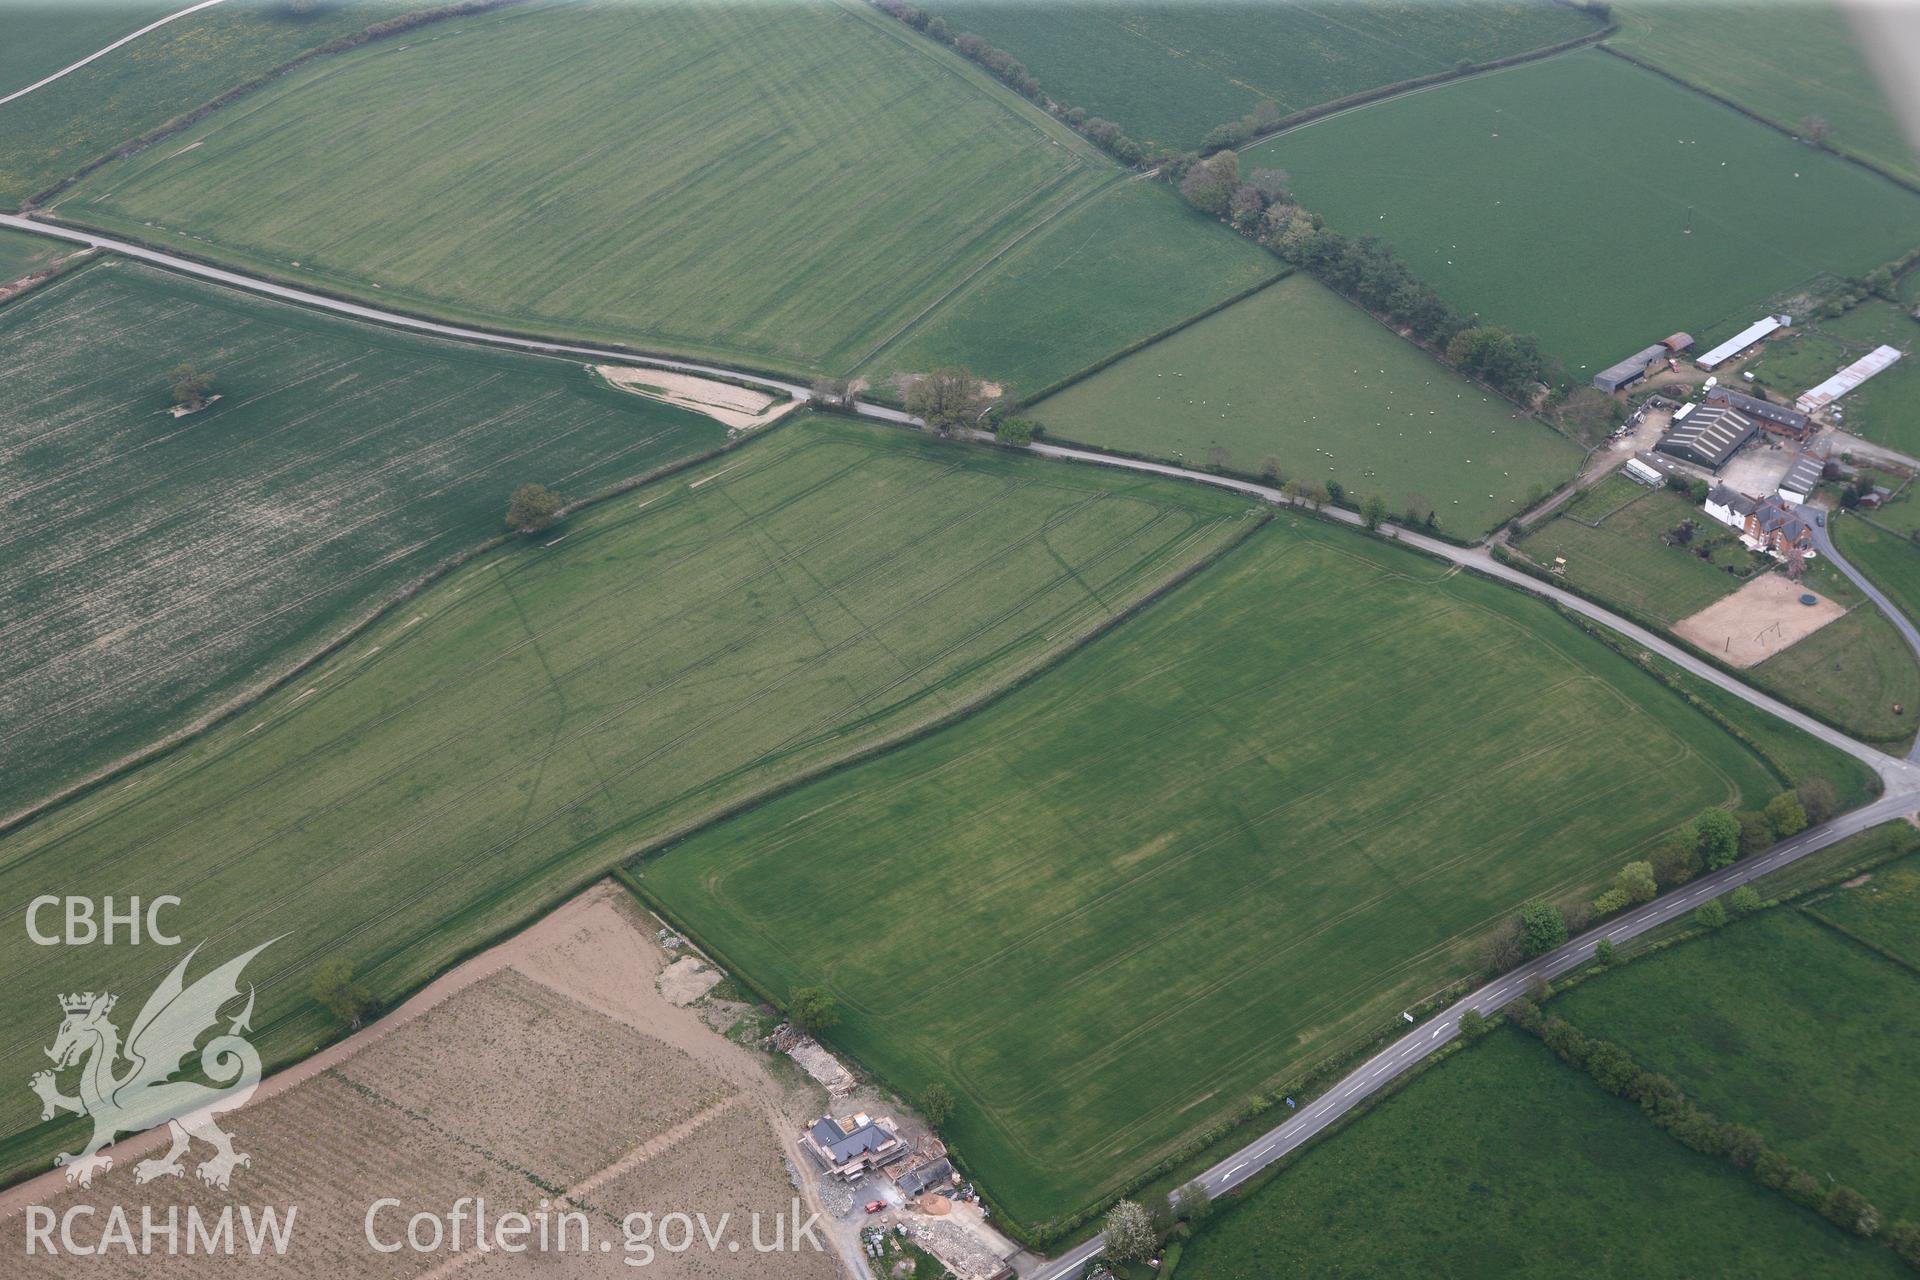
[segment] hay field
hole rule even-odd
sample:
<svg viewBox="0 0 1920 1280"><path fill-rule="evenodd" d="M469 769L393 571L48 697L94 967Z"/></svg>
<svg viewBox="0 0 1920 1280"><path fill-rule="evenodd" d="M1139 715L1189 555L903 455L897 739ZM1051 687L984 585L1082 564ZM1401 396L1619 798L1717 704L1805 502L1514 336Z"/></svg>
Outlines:
<svg viewBox="0 0 1920 1280"><path fill-rule="evenodd" d="M9 229L0 229L0 287L51 265L57 260L75 251L75 246L43 237Z"/></svg>
<svg viewBox="0 0 1920 1280"><path fill-rule="evenodd" d="M1570 7L1524 0L1501 3L1389 3L1361 5L1315 0L1274 0L1212 5L1162 1L1121 5L1087 0L1048 4L1012 4L999 0L942 0L926 7L960 31L971 31L1023 60L1054 99L1116 121L1144 142L1190 150L1214 127L1243 116L1265 98L1290 112L1404 79L1451 70L1460 59L1479 62L1571 39L1598 29L1598 21Z"/></svg>
<svg viewBox="0 0 1920 1280"><path fill-rule="evenodd" d="M570 4L546 0L426 29L433 38L387 40L317 62L158 146L100 171L56 204L62 217L192 249L297 281L469 321L604 339L801 371L847 369L1025 230L1111 176L1112 163L1035 108L997 89L977 70L854 0L767 4Z"/></svg>
<svg viewBox="0 0 1920 1280"><path fill-rule="evenodd" d="M671 847L642 866L643 884L726 965L777 991L818 982L836 993L844 1022L829 1035L909 1097L942 1080L960 1097L952 1136L1008 1211L1033 1224L1082 1208L1271 1089L1395 1022L1399 1010L1471 971L1479 933L1528 897L1584 894L1627 855L1711 803L1758 803L1778 787L1754 756L1643 674L1533 601L1350 532L1282 516L1182 590L1032 684L948 731L802 788ZM819 923L844 911L851 892L860 902L860 946Z"/></svg>
<svg viewBox="0 0 1920 1280"><path fill-rule="evenodd" d="M1609 1095L1522 1032L1504 1030L1414 1080L1347 1131L1306 1151L1207 1226L1187 1245L1178 1273L1194 1280L1263 1280L1280 1275L1579 1275L1617 1280L1688 1280L1705 1275L1739 1275L1765 1280L1908 1275L1886 1249L1850 1238L1718 1159L1690 1151L1652 1124L1632 1103Z"/></svg>
<svg viewBox="0 0 1920 1280"><path fill-rule="evenodd" d="M0 996L0 1068L24 1076L38 1052L46 991L135 987L167 959L152 948L36 948L19 921L35 893L177 894L183 936L218 947L288 935L258 962L262 1055L282 1059L306 1053L326 1032L306 977L319 958L344 954L387 1000L413 989L458 956L653 841L885 740L957 712L1052 659L1145 595L1252 527L1245 503L1222 494L832 420L795 420L725 456L577 515L548 543L520 541L465 565L262 703L155 762L0 839L0 956L14 980ZM19 1134L39 1111L27 1090L0 1102L0 1134ZM56 1135L38 1134L10 1151L28 1159Z"/></svg>
<svg viewBox="0 0 1920 1280"><path fill-rule="evenodd" d="M1350 235L1378 234L1459 309L1537 336L1577 382L1676 329L1699 333L1756 317L1770 297L1825 275L1858 275L1916 246L1920 198L1830 154L1815 151L1667 79L1591 49L1433 89L1322 121L1246 151L1242 163L1287 168L1301 202Z"/></svg>
<svg viewBox="0 0 1920 1280"><path fill-rule="evenodd" d="M407 584L498 533L511 490L535 479L577 499L725 443L724 429L704 417L594 386L579 366L404 336L124 263L94 265L26 295L0 313L0 603L0 815L19 808L183 726L304 657ZM170 369L183 360L214 373L217 402L184 418L170 417Z"/></svg>
<svg viewBox="0 0 1920 1280"><path fill-rule="evenodd" d="M1783 128L1795 129L1808 114L1825 117L1832 129L1830 144L1920 183L1920 167L1863 56L1841 10L1827 4L1775 3L1755 6L1700 0L1679 4L1655 2L1614 7L1621 30L1606 43L1735 103Z"/></svg>
<svg viewBox="0 0 1920 1280"><path fill-rule="evenodd" d="M1583 452L1562 436L1464 379L1303 274L1294 275L1094 374L1033 407L1030 415L1054 437L1204 466L1215 446L1228 450L1230 470L1257 475L1266 456L1276 457L1286 475L1307 482L1338 481L1355 500L1377 493L1397 512L1416 494L1430 502L1442 530L1457 537L1476 536L1573 476Z"/></svg>
<svg viewBox="0 0 1920 1280"><path fill-rule="evenodd" d="M1046 225L973 282L938 306L860 368L861 375L878 384L899 372L918 372L958 363L1027 398L1130 345L1149 338L1281 272L1285 267L1275 257L1190 207L1162 183L1121 179Z"/></svg>
<svg viewBox="0 0 1920 1280"><path fill-rule="evenodd" d="M117 147L206 103L226 91L317 46L403 12L438 6L431 0L397 6L394 0L329 0L302 13L286 3L233 0L176 21L31 94L0 107L0 206L14 207ZM36 0L6 0L0 11L9 38L0 44L0 97L166 14L187 6L190 1L105 5L61 4L56 22Z"/></svg>
<svg viewBox="0 0 1920 1280"><path fill-rule="evenodd" d="M1752 1127L1798 1165L1858 1188L1890 1221L1920 1212L1920 1168L1911 1157L1920 1136L1920 1081L1910 1068L1920 1044L1920 973L1872 950L1827 922L1824 907L1864 899L1908 860L1877 871L1859 888L1836 888L1794 906L1777 908L1582 984L1554 1003L1554 1011L1587 1033L1617 1042L1647 1070L1665 1074L1720 1118Z"/></svg>

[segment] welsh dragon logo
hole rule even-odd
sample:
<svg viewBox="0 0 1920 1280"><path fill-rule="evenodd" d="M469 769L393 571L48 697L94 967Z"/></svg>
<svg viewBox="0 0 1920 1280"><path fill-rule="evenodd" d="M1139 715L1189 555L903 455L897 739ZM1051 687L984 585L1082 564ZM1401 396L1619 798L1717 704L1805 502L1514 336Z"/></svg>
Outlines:
<svg viewBox="0 0 1920 1280"><path fill-rule="evenodd" d="M117 999L113 994L90 992L59 997L64 1017L53 1045L45 1051L55 1065L34 1075L29 1084L43 1102L42 1121L64 1111L92 1118L94 1134L81 1153L56 1156L68 1182L90 1187L93 1175L111 1170L112 1159L100 1153L120 1134L140 1132L166 1123L172 1144L162 1157L137 1162L134 1173L138 1183L185 1173L181 1161L194 1137L213 1148L213 1154L195 1167L198 1177L211 1186L226 1190L235 1169L250 1164L250 1157L234 1150L232 1139L214 1122L215 1115L242 1106L256 1090L262 1069L256 1050L240 1033L249 1030L255 997L249 985L244 1009L199 1049L199 1073L212 1084L176 1079L205 1031L217 1030L222 1006L239 997L239 979L244 967L271 942L257 946L186 986L185 974L198 946L180 961L147 1000L123 1041L110 1017ZM79 1067L77 1097L61 1093L57 1074Z"/></svg>

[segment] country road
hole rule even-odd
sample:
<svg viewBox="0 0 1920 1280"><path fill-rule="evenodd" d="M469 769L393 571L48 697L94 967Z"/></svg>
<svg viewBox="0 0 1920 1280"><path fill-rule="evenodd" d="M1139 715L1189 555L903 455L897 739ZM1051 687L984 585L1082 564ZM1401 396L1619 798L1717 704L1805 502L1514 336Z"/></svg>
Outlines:
<svg viewBox="0 0 1920 1280"><path fill-rule="evenodd" d="M224 2L224 0L199 0L199 2L163 17L105 46L61 69L33 83L0 97L0 106L21 98L85 66L103 56L151 32L176 20Z"/></svg>
<svg viewBox="0 0 1920 1280"><path fill-rule="evenodd" d="M1327 1092L1201 1175L1215 1195L1231 1189L1312 1139L1375 1092L1458 1036L1458 1017L1469 1007L1490 1015L1521 993L1535 976L1553 978L1590 958L1600 938L1620 942L1684 915L1702 902L1870 827L1920 810L1920 764L1881 752L1771 698L1636 623L1495 560L1485 545L1465 548L1387 524L1380 531L1407 545L1555 603L1606 626L1653 653L1869 765L1883 782L1882 798L1670 892L1483 986L1361 1064ZM2 213L0 224L91 246L230 286L393 327L484 344L720 376L805 399L810 389L799 384L710 364L632 354L615 348L541 341L449 325L321 295L102 236ZM1045 457L1175 478L1234 491L1269 504L1288 505L1290 500L1270 486L1166 464L1118 457L1066 446L1037 443L1030 450ZM1056 1259L1029 1261L1021 1254L1021 1274L1031 1280L1063 1280L1101 1249L1097 1235ZM858 403L859 415L893 424L918 426L918 419L888 407ZM1329 508L1318 515L1359 527L1362 521L1355 513ZM1920 653L1920 637L1908 623L1901 628ZM1856 577L1878 602L1875 590Z"/></svg>

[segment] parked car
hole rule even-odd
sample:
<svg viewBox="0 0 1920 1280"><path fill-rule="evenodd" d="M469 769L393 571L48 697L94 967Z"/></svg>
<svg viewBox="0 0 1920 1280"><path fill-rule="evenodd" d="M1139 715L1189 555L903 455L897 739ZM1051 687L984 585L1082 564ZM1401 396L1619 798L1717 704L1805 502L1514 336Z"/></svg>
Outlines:
<svg viewBox="0 0 1920 1280"><path fill-rule="evenodd" d="M1814 520L1817 527L1824 527L1824 513L1816 512L1814 516Z"/></svg>
<svg viewBox="0 0 1920 1280"><path fill-rule="evenodd" d="M887 1206L884 1200L876 1199L866 1203L865 1210L868 1214L878 1213Z"/></svg>

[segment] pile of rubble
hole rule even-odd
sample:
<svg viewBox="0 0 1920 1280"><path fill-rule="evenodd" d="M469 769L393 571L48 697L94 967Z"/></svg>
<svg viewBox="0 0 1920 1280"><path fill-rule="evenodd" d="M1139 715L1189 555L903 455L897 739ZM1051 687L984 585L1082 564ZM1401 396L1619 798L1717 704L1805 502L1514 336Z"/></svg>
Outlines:
<svg viewBox="0 0 1920 1280"><path fill-rule="evenodd" d="M811 1077L827 1089L832 1098L843 1098L854 1092L858 1082L851 1072L810 1036L788 1024L783 1024L772 1034L773 1049L788 1055Z"/></svg>

